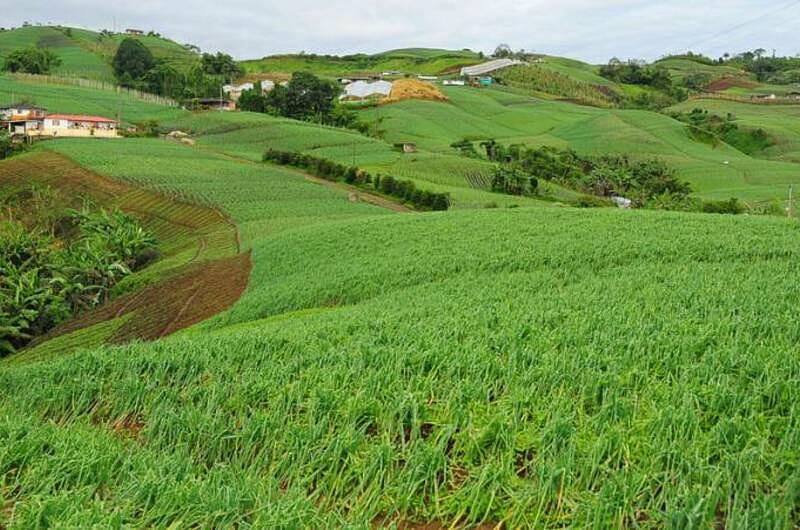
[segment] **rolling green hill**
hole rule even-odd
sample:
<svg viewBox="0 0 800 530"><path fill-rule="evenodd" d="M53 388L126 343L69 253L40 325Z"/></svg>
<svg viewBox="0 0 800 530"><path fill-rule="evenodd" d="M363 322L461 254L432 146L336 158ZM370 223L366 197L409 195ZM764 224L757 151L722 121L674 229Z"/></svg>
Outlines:
<svg viewBox="0 0 800 530"><path fill-rule="evenodd" d="M800 297L800 225L796 218L716 215L617 209L553 207L576 194L555 188L547 201L474 189L470 177L491 175L493 164L461 155L451 144L460 139L569 147L586 154L622 153L664 159L704 197L758 201L781 196L790 184L800 185L794 109L700 100L685 103L735 115L743 125L766 128L781 141L761 158L693 140L684 123L650 111L603 109L523 96L504 89L445 88L449 102L407 101L359 110L381 137L260 114L186 111L110 90L23 82L0 75L0 99L26 96L55 111L107 114L121 113L126 123L155 118L163 129L191 132L191 143L152 138L50 140L0 164L0 180L58 186L78 175L85 186L125 188L123 204L151 222L177 232L201 225L190 245L163 232L166 256L138 274L165 282L163 299L135 289L91 322L0 361L0 528L382 528L791 528L800 525L800 426L800 338L796 302ZM429 190L451 192L455 207L447 212L399 213L370 203L354 188L318 181L299 171L260 162L266 148L298 152L408 179ZM165 278L170 260L192 260L235 255L252 261L246 288L230 308L171 336L113 346L108 343L121 328L171 322L189 310L208 310L223 292L207 273ZM371 65L467 60L424 49L395 51L369 59ZM552 67L592 84L590 66L553 58ZM332 77L344 65L324 58L304 58ZM222 263L213 278L243 273ZM395 149L398 142L416 142L416 154ZM273 57L255 69L289 63ZM137 314L123 309L138 300Z"/></svg>
<svg viewBox="0 0 800 530"><path fill-rule="evenodd" d="M312 54L271 56L260 59L244 61L241 64L249 74L266 73L292 73L298 71L311 71L319 75L330 77L372 73L378 74L389 71L398 71L410 74L439 74L457 71L460 67L479 63L482 59L477 53L466 50L458 51L431 49L402 49L371 55L362 54L349 56L325 56Z"/></svg>
<svg viewBox="0 0 800 530"><path fill-rule="evenodd" d="M424 148L436 152L448 152L450 143L463 138L477 141L492 138L505 144L544 145L573 148L585 154L624 153L647 157L659 157L677 169L680 175L691 183L700 196L717 199L735 197L756 202L785 197L790 185L800 185L800 175L793 164L752 158L724 144L714 147L692 140L685 125L662 114L638 110L615 110L592 108L522 96L496 89L478 90L451 86L444 91L451 101L447 104L421 101L408 101L362 112L372 120L381 119L381 126L389 143L411 138ZM785 119L791 128L791 117Z"/></svg>
<svg viewBox="0 0 800 530"><path fill-rule="evenodd" d="M111 62L118 46L123 39L130 36L124 34L102 35L97 32L75 28L40 26L28 26L0 32L0 64L7 54L19 48L34 47L49 49L55 52L62 60L62 64L52 74L114 82L114 77ZM154 36L137 37L156 57L181 70L185 70L198 61L198 56L174 41Z"/></svg>

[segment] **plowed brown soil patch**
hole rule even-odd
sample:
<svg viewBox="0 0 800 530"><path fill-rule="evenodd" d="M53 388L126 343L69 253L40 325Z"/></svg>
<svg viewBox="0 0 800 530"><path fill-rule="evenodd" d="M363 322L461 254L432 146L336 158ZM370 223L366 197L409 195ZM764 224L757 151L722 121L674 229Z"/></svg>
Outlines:
<svg viewBox="0 0 800 530"><path fill-rule="evenodd" d="M78 207L87 199L105 207L116 207L137 217L158 236L160 248L166 252L165 258L173 256L175 266L161 273L157 281L134 292L110 301L63 324L30 344L36 346L52 338L65 335L84 328L133 313L108 341L119 344L135 340L154 340L193 325L231 307L239 298L246 287L251 269L250 254L240 254L238 232L234 224L221 212L212 208L181 201L92 173L63 156L47 151L10 159L0 166L0 185L46 185L58 190Z"/></svg>
<svg viewBox="0 0 800 530"><path fill-rule="evenodd" d="M727 90L731 88L743 88L748 89L757 87L758 83L752 81L747 79L737 78L724 78L713 81L705 89L712 92L718 92Z"/></svg>
<svg viewBox="0 0 800 530"><path fill-rule="evenodd" d="M430 83L412 79L402 79L394 82L389 97L383 99L382 103L387 104L410 99L415 99L445 102L449 100L436 86Z"/></svg>

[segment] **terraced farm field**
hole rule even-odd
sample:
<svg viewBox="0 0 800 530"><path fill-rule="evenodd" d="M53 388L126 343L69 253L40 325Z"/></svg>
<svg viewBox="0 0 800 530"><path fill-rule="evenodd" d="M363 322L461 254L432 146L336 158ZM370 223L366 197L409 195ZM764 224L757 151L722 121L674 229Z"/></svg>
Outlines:
<svg viewBox="0 0 800 530"><path fill-rule="evenodd" d="M437 152L448 152L450 143L465 138L476 141L492 138L505 144L517 143L532 146L548 145L573 148L584 154L625 153L635 156L659 157L677 169L680 175L692 184L697 194L705 198L724 199L734 197L755 202L785 197L790 185L800 186L800 177L794 164L752 158L724 144L715 147L692 140L685 125L664 115L647 111L596 109L563 102L541 100L497 90L478 90L459 87L446 88L445 93L451 99L449 104L418 101L407 101L376 110L363 110L364 115L373 120L380 116L388 143L412 139L425 149Z"/></svg>
<svg viewBox="0 0 800 530"><path fill-rule="evenodd" d="M110 303L82 314L35 341L32 346L14 358L14 362L25 362L69 353L78 349L96 346L106 343L122 343L137 339L151 339L161 337L208 318L229 307L238 300L247 283L250 266L249 256L240 253L238 232L233 223L218 211L135 187L91 173L71 160L52 152L40 151L0 163L0 186L21 189L33 185L53 188L71 199L72 207L79 208L87 201L105 208L117 208L136 217L158 237L161 259L149 267L125 279L115 287L116 298ZM221 262L226 270L222 275L217 271ZM190 307L185 305L190 296L193 302ZM182 293L179 285L187 284Z"/></svg>
<svg viewBox="0 0 800 530"><path fill-rule="evenodd" d="M685 125L662 114L594 108L527 97L500 89L446 88L449 103L407 101L359 112L384 131L381 139L312 124L248 113L193 113L133 101L125 121L156 118L165 129L191 131L194 146L164 139L64 139L39 143L28 152L0 163L0 185L33 180L133 212L158 233L164 256L132 278L113 301L77 318L31 348L0 361L0 529L59 527L445 529L560 528L793 528L800 525L800 329L796 303L800 296L800 223L794 218L676 213L609 208L577 209L472 188L469 179L490 175L492 164L460 154L451 144L462 139L570 147L586 154L624 153L667 160L704 197L764 200L800 182L794 159L794 129L787 118L745 106L734 111L743 124L763 126L782 140L765 158L752 158L724 144L715 148L692 140ZM266 148L300 152L404 178L453 195L456 208L445 212L401 213L366 203L347 188L260 161ZM104 114L121 102L110 94L29 87L46 106L84 105ZM592 82L593 66L549 58L545 63ZM404 50L394 54L423 62L440 55L434 50ZM398 142L416 142L416 154L396 150ZM20 87L0 76L0 95Z"/></svg>

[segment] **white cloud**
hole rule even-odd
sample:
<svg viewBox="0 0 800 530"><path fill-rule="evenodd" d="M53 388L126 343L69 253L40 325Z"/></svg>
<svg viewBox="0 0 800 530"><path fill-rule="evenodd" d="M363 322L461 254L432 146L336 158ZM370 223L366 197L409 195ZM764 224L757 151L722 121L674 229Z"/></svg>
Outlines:
<svg viewBox="0 0 800 530"><path fill-rule="evenodd" d="M519 1L509 0L384 0L360 4L338 0L242 0L223 4L216 0L109 2L105 0L29 0L23 3L0 0L7 5L0 9L0 26L19 26L23 21L71 24L97 29L135 27L155 30L178 41L194 43L208 50L225 50L240 58L253 58L275 53L301 51L332 53L375 52L398 47L419 46L491 50L502 41L515 47L600 62L612 56L650 58L692 48L714 55L761 47L787 54L800 53L800 41L794 29L800 20L800 0L674 0L659 3L651 0L562 1L536 0Z"/></svg>

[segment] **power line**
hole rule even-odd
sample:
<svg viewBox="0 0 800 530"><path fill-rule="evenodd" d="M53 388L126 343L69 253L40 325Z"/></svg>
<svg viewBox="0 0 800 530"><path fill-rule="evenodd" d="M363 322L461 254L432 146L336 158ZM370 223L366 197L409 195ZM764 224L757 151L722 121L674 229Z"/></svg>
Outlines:
<svg viewBox="0 0 800 530"><path fill-rule="evenodd" d="M789 8L800 4L800 0L790 0L790 1L761 15L749 19L732 27L711 36L703 39L690 45L689 48L695 48L700 45L718 38L732 33L749 25L764 19L770 16L781 12Z"/></svg>

